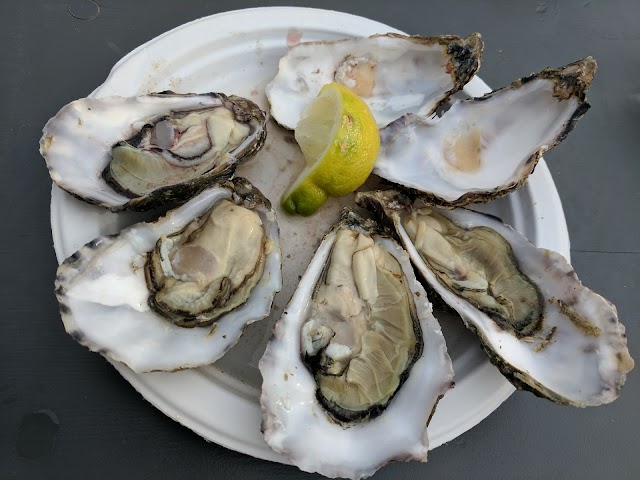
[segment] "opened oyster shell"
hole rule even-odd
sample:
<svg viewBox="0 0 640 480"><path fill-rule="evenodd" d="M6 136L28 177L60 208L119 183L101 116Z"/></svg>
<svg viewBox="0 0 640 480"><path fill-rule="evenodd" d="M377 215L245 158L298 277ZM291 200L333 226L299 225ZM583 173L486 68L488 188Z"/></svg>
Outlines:
<svg viewBox="0 0 640 480"><path fill-rule="evenodd" d="M426 429L437 402L452 385L452 366L438 322L431 313L431 306L421 285L417 282L405 251L382 232L376 223L347 211L341 221L324 238L275 330L259 365L263 378L261 401L265 439L272 449L286 456L300 469L333 477L361 478L371 475L380 467L393 460L426 460L428 448Z"/></svg>
<svg viewBox="0 0 640 480"><path fill-rule="evenodd" d="M45 158L52 180L61 188L81 199L116 211L125 210L142 210L186 200L216 181L222 181L232 176L238 163L256 153L263 145L266 135L266 115L257 105L243 98L216 93L194 94L180 94L165 92L133 97L86 98L74 101L64 107L45 125L40 143L40 153Z"/></svg>
<svg viewBox="0 0 640 480"><path fill-rule="evenodd" d="M374 168L374 173L390 181L415 190L428 197L435 204L449 207L466 205L475 202L485 202L505 195L523 185L534 169L541 156L563 140L589 108L585 95L596 70L596 62L591 56L557 69L548 69L516 81L506 87L481 97L458 101L440 117L431 118L415 115L409 115L398 120L381 131L381 149Z"/></svg>
<svg viewBox="0 0 640 480"><path fill-rule="evenodd" d="M335 81L350 88L367 103L380 128L408 113L431 114L441 102L464 86L473 76L480 66L483 44L479 34L474 33L465 38L449 35L434 37L408 36L390 33L382 35L333 41L304 42L292 47L280 61L278 75L265 87L274 119L284 127L294 130L304 109L314 101L323 85Z"/></svg>
<svg viewBox="0 0 640 480"><path fill-rule="evenodd" d="M490 359L516 387L529 390L554 402L582 407L606 404L616 399L634 363L628 352L624 325L619 323L615 306L582 284L570 264L559 254L546 249L536 248L521 235L495 217L465 209L440 209L426 205L422 199L413 200L398 191L391 191L359 193L356 202L383 214L392 222L413 263L428 283L446 303L458 312L468 328L478 336Z"/></svg>
<svg viewBox="0 0 640 480"><path fill-rule="evenodd" d="M152 223L139 223L125 229L117 235L100 237L90 242L63 262L58 269L55 290L65 328L78 342L139 372L183 369L212 363L236 343L247 324L263 318L269 314L274 296L281 288L281 259L278 228L270 203L245 179L237 178L205 190L185 204Z"/></svg>

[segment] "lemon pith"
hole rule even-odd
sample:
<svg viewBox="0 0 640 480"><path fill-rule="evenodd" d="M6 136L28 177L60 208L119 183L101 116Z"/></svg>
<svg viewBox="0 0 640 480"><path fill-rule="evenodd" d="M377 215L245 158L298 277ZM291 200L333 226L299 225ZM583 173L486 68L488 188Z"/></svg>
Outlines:
<svg viewBox="0 0 640 480"><path fill-rule="evenodd" d="M348 88L334 82L323 87L314 103L304 111L295 131L295 136L301 148L307 164L303 171L282 198L281 204L286 213L295 214L310 215L316 212L326 201L329 196L336 197L345 195L354 191L367 179L373 169L379 151L380 139L375 120L365 102Z"/></svg>

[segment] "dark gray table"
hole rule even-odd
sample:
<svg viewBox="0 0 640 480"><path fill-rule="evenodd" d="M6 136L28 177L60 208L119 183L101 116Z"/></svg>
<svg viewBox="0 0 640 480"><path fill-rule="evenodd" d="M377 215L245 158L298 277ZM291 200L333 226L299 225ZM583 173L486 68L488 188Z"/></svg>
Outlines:
<svg viewBox="0 0 640 480"><path fill-rule="evenodd" d="M0 229L2 330L0 337L0 478L130 479L135 478L311 478L295 468L261 461L208 443L151 407L106 361L75 343L63 330L52 290L56 265L49 228L50 179L37 150L42 126L63 104L87 94L102 83L113 64L130 50L163 32L188 21L227 10L281 3L269 1L242 1L100 0L100 12L90 0L2 0L0 7L1 36L0 55L0 196L3 218ZM397 0L348 2L331 0L299 3L363 15L412 33L426 34L482 32L486 43L481 77L491 85L502 87L517 77L547 66L558 66L591 53L599 62L599 71L588 96L593 108L566 141L546 157L563 202L571 238L573 263L583 282L614 302L627 329L631 353L640 358L639 294L640 284L639 214L640 170L640 3L636 1L424 1ZM375 478L640 478L639 367L630 374L621 398L609 406L582 410L558 406L518 391L485 421L454 441L431 452L429 463L394 464L382 470Z"/></svg>

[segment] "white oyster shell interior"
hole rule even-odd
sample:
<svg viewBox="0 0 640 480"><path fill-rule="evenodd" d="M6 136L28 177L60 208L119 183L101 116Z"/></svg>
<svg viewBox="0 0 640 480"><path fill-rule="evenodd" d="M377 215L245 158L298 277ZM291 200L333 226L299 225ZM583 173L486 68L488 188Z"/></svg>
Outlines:
<svg viewBox="0 0 640 480"><path fill-rule="evenodd" d="M517 82L506 88L494 92L484 97L458 101L440 117L431 118L415 115L410 115L397 121L381 131L381 149L373 172L388 180L433 196L444 203L460 205L472 202L474 197L509 190L522 183L533 170L541 154L558 144L572 128L575 122L586 110L583 95L595 68L594 59L589 58L555 71L556 76L572 76L585 83L584 88L577 87L575 94L563 95L556 93L558 79L538 76L526 82Z"/></svg>
<svg viewBox="0 0 640 480"><path fill-rule="evenodd" d="M234 193L230 189L214 187L204 191L185 204L153 223L139 223L125 229L117 236L100 237L82 248L59 267L56 288L65 329L82 344L112 359L123 363L136 372L171 371L213 363L236 343L246 325L268 316L274 296L281 287L281 264L278 229L273 210L257 209L272 245L267 255L264 273L246 302L239 307L227 313L211 326L188 328L179 327L151 310L147 302L149 292L146 284L144 267L147 252L153 249L159 238L178 231L222 200L232 198Z"/></svg>
<svg viewBox="0 0 640 480"><path fill-rule="evenodd" d="M451 66L446 44L439 43L437 38L419 39L397 35L375 35L377 36L341 40L301 43L292 48L280 59L278 74L266 87L266 93L271 105L271 113L278 123L290 129L295 129L303 111L317 96L323 85L336 81L354 90L368 105L379 127L383 127L411 111L429 115L441 100L462 86L457 82L455 68ZM482 45L479 36L470 36L470 43ZM451 43L467 41L451 36Z"/></svg>
<svg viewBox="0 0 640 480"><path fill-rule="evenodd" d="M536 247L520 234L495 218L466 209L458 208L453 210L437 209L438 213L446 217L462 228L488 227L496 231L510 244L519 269L539 288L544 300L544 310L541 330L531 336L519 338L510 331L500 327L485 313L441 284L421 256L403 226L396 211L392 215L398 232L414 264L430 285L463 319L477 334L503 372L519 386L523 385L554 401L581 407L601 405L615 400L626 378L626 373L633 368L634 362L628 352L624 325L619 323L615 307L605 299L582 284L569 263L558 253Z"/></svg>
<svg viewBox="0 0 640 480"><path fill-rule="evenodd" d="M400 262L414 297L424 343L423 353L414 364L408 377L382 413L375 418L344 426L332 419L318 402L316 395L317 386L313 376L302 359L301 328L308 319L312 295L336 238L335 231L325 237L283 315L276 325L273 336L259 365L263 378L261 402L265 438L272 449L285 455L303 471L318 472L329 477L361 478L372 475L375 471L390 461L415 459L425 461L429 447L425 428L438 400L452 385L453 370L439 324L431 312L431 306L422 287L415 278L406 252L393 241L381 238L375 239Z"/></svg>
<svg viewBox="0 0 640 480"><path fill-rule="evenodd" d="M138 134L145 125L173 112L182 113L217 107L228 108L219 94L183 94L161 93L129 97L82 98L67 104L45 125L40 143L40 152L46 161L52 180L63 189L88 202L101 205L116 211L127 208L133 200L113 189L103 178L103 172L112 159L112 147L117 143ZM254 119L251 123L251 131L244 125L238 125L244 134L244 138L234 138L231 152L226 152L217 162L214 171L223 170L228 164L237 163L233 153L244 151L264 133L264 126ZM174 171L184 170L168 163L167 169L174 169L167 174L168 187L184 182ZM187 168L191 169L189 162L184 162ZM209 136L215 137L215 130ZM139 192L141 198L147 195ZM159 189L162 185L154 187Z"/></svg>

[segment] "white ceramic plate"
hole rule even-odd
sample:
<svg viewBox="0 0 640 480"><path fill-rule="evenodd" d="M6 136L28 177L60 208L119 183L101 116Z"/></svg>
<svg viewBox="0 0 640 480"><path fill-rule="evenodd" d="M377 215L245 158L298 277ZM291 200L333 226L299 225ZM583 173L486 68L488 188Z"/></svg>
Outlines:
<svg viewBox="0 0 640 480"><path fill-rule="evenodd" d="M276 73L278 60L286 51L288 42L301 35L303 41L340 38L397 31L391 27L363 18L332 11L283 7L234 11L197 20L167 32L134 50L115 65L105 83L95 90L91 96L133 95L170 89L180 93L217 91L248 97L266 109L268 105L264 93L264 86ZM342 206L353 204L353 196L329 202L320 214L310 219L291 218L278 211L282 234L284 287L278 296L270 319L252 325L234 348L213 366L173 373L137 374L118 364L116 368L145 398L167 415L209 440L255 457L281 462L287 461L269 449L260 432L259 396L261 380L257 367L274 321L281 313L323 234L335 221ZM441 401L429 427L430 447L434 448L453 439L474 426L498 407L515 390L488 361L475 340L459 320L439 315L456 372L456 386ZM523 233L534 243L569 256L568 234L559 197L544 161L540 161L536 170L524 188L483 208L499 216ZM54 186L52 191L51 222L55 250L59 262L98 235L117 232L126 225L147 218L141 214L114 214L74 199ZM240 167L237 173L250 179L276 204L282 193L303 167L303 159L290 133L270 122L267 143L256 157ZM480 79L474 78L464 90L468 95L479 96L491 90ZM514 79L523 72L512 72Z"/></svg>

